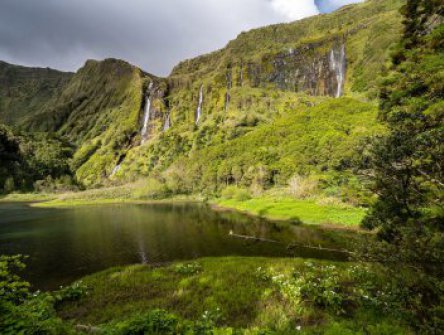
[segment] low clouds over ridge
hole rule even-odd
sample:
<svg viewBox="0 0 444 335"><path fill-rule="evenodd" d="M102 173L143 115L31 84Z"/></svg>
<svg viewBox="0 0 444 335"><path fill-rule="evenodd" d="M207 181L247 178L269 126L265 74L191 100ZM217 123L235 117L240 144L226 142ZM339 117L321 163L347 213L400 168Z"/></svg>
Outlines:
<svg viewBox="0 0 444 335"><path fill-rule="evenodd" d="M338 8L339 6L361 0L182 0L75 0L1 0L0 5L0 60L31 66L48 66L64 70L76 70L89 58L101 59L108 57L122 58L148 71L158 75L167 75L171 69L178 61L220 48L242 31L270 24L295 20Z"/></svg>

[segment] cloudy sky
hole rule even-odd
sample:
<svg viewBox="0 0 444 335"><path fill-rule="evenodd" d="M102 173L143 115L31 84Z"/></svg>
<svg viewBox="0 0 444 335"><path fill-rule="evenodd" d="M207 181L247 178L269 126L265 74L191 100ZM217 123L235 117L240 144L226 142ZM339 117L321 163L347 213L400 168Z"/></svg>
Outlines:
<svg viewBox="0 0 444 335"><path fill-rule="evenodd" d="M102 59L108 57L122 58L152 73L159 75L167 75L178 61L220 48L243 31L270 24L296 20L309 16L334 10L344 5L363 0L0 0L0 60L31 66L51 67L62 70L75 71L88 59Z"/></svg>

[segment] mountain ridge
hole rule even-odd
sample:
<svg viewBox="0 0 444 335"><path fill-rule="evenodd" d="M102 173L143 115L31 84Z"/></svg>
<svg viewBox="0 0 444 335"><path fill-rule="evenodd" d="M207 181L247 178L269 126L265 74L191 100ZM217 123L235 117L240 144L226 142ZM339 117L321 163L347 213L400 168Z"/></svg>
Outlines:
<svg viewBox="0 0 444 335"><path fill-rule="evenodd" d="M111 182L121 182L161 172L181 157L189 157L196 152L243 136L259 125L266 125L299 108L329 103L327 97L349 96L361 100L372 100L375 96L377 77L375 73L384 72L391 46L397 42L401 32L401 18L398 9L404 1L370 0L362 4L347 6L333 13L321 15L286 24L273 25L244 32L221 49L177 64L167 78L156 77L125 61L111 58L102 61L90 60L55 91L40 108L28 111L15 125L30 132L40 131L54 133L67 139L76 147L71 166L79 182L88 187L98 186ZM6 113L0 108L0 117Z"/></svg>

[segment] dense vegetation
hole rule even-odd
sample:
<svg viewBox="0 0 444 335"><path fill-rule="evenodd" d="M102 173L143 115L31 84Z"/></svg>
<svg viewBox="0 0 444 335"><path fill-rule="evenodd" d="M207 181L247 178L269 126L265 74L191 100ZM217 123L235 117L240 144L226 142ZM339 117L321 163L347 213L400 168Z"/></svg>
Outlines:
<svg viewBox="0 0 444 335"><path fill-rule="evenodd" d="M44 191L42 190L50 191L75 189L76 187L69 165L69 160L72 155L73 149L69 144L57 137L44 133L22 134L15 134L6 126L0 125L0 193L8 193L15 190L28 191L34 190Z"/></svg>
<svg viewBox="0 0 444 335"><path fill-rule="evenodd" d="M371 167L375 174L374 191L380 196L363 224L370 228L378 228L378 235L381 242L367 249L364 255L375 260L408 264L415 268L417 275L420 279L417 289L423 309L415 311L418 328L423 332L438 333L444 329L443 299L444 227L444 149L443 145L444 131L444 88L443 84L444 72L444 6L441 1L409 0L403 10L405 17L405 30L403 39L393 56L393 66L390 72L384 79L381 91L381 106L380 117L388 127L388 135L375 141L371 158Z"/></svg>
<svg viewBox="0 0 444 335"><path fill-rule="evenodd" d="M286 118L291 117L293 122L305 122L301 115L312 106L321 104L326 100L321 96L336 96L338 90L353 96L355 100L343 101L344 110L369 111L362 114L362 123L357 115L350 127L354 132L340 136L339 129L330 131L319 139L313 138L309 145L330 143L335 159L342 160L350 171L350 151L356 148L356 141L377 130L370 112L373 102L364 107L366 97L375 98L377 73L387 69L389 49L398 40L401 29L401 18L398 11L402 1L372 0L365 3L347 7L332 14L317 16L293 23L276 25L242 33L224 48L214 53L183 62L174 69L170 77L163 79L154 77L120 60L89 61L74 75L48 70L29 69L7 65L6 86L13 87L20 99L3 99L8 102L0 106L0 118L28 131L43 131L57 134L74 146L74 155L69 165L78 182L85 187L103 186L113 182L121 183L147 176L157 177L171 166L173 171L185 159L190 161L202 154L230 147L230 142L239 147L244 139L247 145L254 145L245 135L260 125L264 136L266 127L277 123L282 128ZM253 155L243 157L235 169L261 169L260 165L267 165L272 169L266 173L274 174L275 166L283 165L279 172L279 184L285 184L292 175L304 169L304 175L312 166L316 172L325 168L325 152L320 153L320 162L306 162L309 152L304 149L306 157L289 162L288 144L284 144L284 154L274 162L272 157L258 163ZM193 186L193 191L211 194L220 193L219 181L206 180L204 185ZM141 130L144 125L144 111L149 96L151 104L147 142L142 146ZM339 82L334 67L346 64L345 83ZM22 102L31 96L39 102L22 109ZM202 117L196 125L196 110L202 97ZM326 112L331 105L326 101L322 123L329 122ZM336 113L346 116L339 105L332 103ZM9 119L19 108L22 112L19 119ZM229 178L230 172L222 172L220 179ZM118 174L113 173L117 165L123 162ZM190 184L182 190L172 190L189 193ZM215 171L208 171L207 177L212 179ZM269 183L278 177L267 177ZM43 88L47 88L48 94L43 95ZM320 107L312 113L319 114ZM338 64L332 64L332 56ZM39 75L46 70L48 75ZM196 170L197 164L189 168ZM16 81L21 85L10 84Z"/></svg>
<svg viewBox="0 0 444 335"><path fill-rule="evenodd" d="M110 192L112 197L155 199L171 196L201 194L207 197L221 197L217 202L265 216L294 221L357 225L366 213L359 205L371 208L362 225L378 234L368 234L354 257L358 265L307 263L298 260L232 259L205 260L155 269L140 266L111 270L86 278L85 282L53 294L31 295L27 284L14 274L23 266L19 258L0 258L0 325L10 333L67 333L76 331L72 323L94 323L104 334L179 333L193 334L274 333L329 334L443 334L444 324L444 286L443 279L444 245L444 113L444 6L440 0L408 0L401 10L405 21L401 41L391 49L392 59L388 59L388 51L400 37L401 20L398 11L403 1L373 0L345 8L333 14L306 19L293 24L272 26L244 33L222 50L179 64L168 79L155 78L121 61L89 62L64 86L63 93L25 120L26 130L44 130L46 134L27 134L0 127L0 186L4 192L46 185L58 180L70 185L73 174L83 186L113 186L143 179L130 187L118 186L86 193L95 200ZM331 74L306 67L315 60L324 66L327 56L343 43L347 52L347 79L344 87L347 97L332 99L332 86L337 84ZM152 106L151 132L143 144L139 130L148 98ZM318 77L306 83L288 75L296 68ZM198 120L195 113L201 99L205 114ZM379 81L375 73L384 73ZM82 325L77 331L88 330Z"/></svg>
<svg viewBox="0 0 444 335"><path fill-rule="evenodd" d="M58 95L73 75L72 73L66 73L50 69L34 68L29 68L21 66L13 65L0 61L0 122L12 126L20 125L26 118L37 113L46 105L49 100Z"/></svg>
<svg viewBox="0 0 444 335"><path fill-rule="evenodd" d="M410 294L411 286L406 286L399 292L394 283L387 283L384 271L375 276L376 265L373 269L363 266L285 259L254 259L232 258L204 259L198 262L175 264L167 267L157 268L138 266L111 269L53 293L38 293L30 295L29 284L20 279L16 274L23 266L19 257L10 258L2 257L0 261L0 328L3 334L57 334L94 333L127 335L136 334L292 334L296 331L301 334L359 335L364 334L379 335L412 334L405 325L412 300L404 300L404 294Z"/></svg>

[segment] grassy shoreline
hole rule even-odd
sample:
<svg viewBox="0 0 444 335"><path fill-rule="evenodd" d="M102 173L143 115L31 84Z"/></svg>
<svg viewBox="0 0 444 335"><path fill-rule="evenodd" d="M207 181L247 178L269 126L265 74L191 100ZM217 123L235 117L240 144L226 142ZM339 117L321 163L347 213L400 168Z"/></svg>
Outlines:
<svg viewBox="0 0 444 335"><path fill-rule="evenodd" d="M58 194L11 194L0 199L0 202L30 202L32 207L45 208L66 208L84 206L124 204L157 204L180 203L199 203L208 202L215 211L237 211L249 215L264 218L271 221L281 221L302 224L310 226L320 226L329 228L359 230L359 226L366 213L365 209L343 204L323 204L309 199L303 200L286 197L263 196L246 200L226 199L218 198L208 200L198 196L178 196L161 199L146 199L135 197L131 195L132 190L131 186L127 188L115 188L92 190L82 192Z"/></svg>
<svg viewBox="0 0 444 335"><path fill-rule="evenodd" d="M247 200L223 199L217 199L210 201L214 210L235 210L249 215L261 217L273 221L284 221L301 223L307 225L312 225L323 226L332 228L359 229L359 225L366 214L366 209L343 205L325 205L319 204L312 200L301 200L286 198L276 198L265 197L261 198L255 198Z"/></svg>

